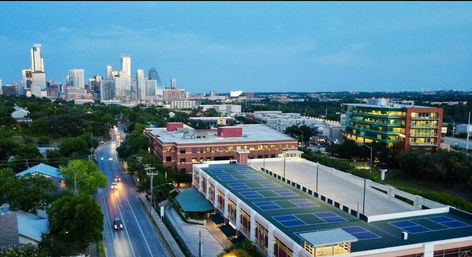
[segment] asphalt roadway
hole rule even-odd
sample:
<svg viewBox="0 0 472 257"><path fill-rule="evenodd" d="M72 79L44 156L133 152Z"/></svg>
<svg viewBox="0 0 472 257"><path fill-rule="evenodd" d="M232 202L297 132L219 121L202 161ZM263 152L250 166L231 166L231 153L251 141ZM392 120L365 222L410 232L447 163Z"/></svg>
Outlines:
<svg viewBox="0 0 472 257"><path fill-rule="evenodd" d="M95 152L97 162L99 168L108 179L107 188L99 189L97 196L104 218L104 228L102 233L107 257L153 257L170 256L164 249L163 245L155 231L151 222L146 214L137 197L136 186L132 177L123 171L117 157L117 153L115 149L119 146L120 141L124 136L124 132L111 130L112 139L99 146ZM124 226L123 230L113 230L113 221L116 217L120 218ZM113 181L115 176L120 176L123 182L119 182L118 190L111 190L110 186Z"/></svg>

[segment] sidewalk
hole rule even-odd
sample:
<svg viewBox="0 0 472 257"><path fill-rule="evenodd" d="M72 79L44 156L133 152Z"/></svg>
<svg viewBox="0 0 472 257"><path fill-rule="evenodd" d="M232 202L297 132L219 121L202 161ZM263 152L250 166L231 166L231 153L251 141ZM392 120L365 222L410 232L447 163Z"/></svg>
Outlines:
<svg viewBox="0 0 472 257"><path fill-rule="evenodd" d="M164 237L160 239L165 242L162 243L168 242L167 243L174 255L174 256L179 257L185 257L179 246L175 240L172 235L168 230L166 226L162 221L160 217L156 211L152 208L151 209L151 215L153 219L157 225L158 229L162 233L162 237ZM150 204L146 198L144 193L140 193L139 195L139 199L141 199L144 204L147 213L149 213L149 210Z"/></svg>
<svg viewBox="0 0 472 257"><path fill-rule="evenodd" d="M190 224L183 221L177 212L173 209L171 205L165 206L165 214L167 218L177 233L182 239L185 243L190 252L196 256L198 255L199 239L199 233L201 233L202 247L202 257L214 257L221 253L224 248L206 228L206 227L202 225Z"/></svg>
<svg viewBox="0 0 472 257"><path fill-rule="evenodd" d="M220 244L225 248L231 247L232 243L213 221L209 218L206 220L206 224L205 226L207 229Z"/></svg>

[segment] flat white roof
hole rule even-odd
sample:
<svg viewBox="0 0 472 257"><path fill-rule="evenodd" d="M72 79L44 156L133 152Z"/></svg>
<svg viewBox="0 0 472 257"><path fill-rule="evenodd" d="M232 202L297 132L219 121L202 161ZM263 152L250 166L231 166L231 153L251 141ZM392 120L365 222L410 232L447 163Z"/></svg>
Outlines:
<svg viewBox="0 0 472 257"><path fill-rule="evenodd" d="M189 144L197 144L220 143L245 142L262 141L286 141L295 140L295 139L287 135L277 131L265 125L259 124L246 124L242 125L232 126L235 127L241 127L243 136L241 137L233 137L225 138L216 136L209 134L207 138L184 138L185 132L181 131L176 131L170 132L165 128L146 128L152 135L157 136L161 142L166 143ZM195 132L199 130L193 130Z"/></svg>
<svg viewBox="0 0 472 257"><path fill-rule="evenodd" d="M304 233L299 234L300 238L301 237L311 245L315 247L322 246L333 245L348 242L354 242L359 240L349 233L345 231L340 228L335 228L337 229L332 229L320 231Z"/></svg>

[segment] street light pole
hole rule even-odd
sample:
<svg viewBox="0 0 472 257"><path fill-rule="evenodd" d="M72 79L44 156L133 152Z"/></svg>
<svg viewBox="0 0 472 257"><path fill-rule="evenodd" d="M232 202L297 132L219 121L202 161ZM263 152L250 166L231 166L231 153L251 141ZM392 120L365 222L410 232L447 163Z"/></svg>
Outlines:
<svg viewBox="0 0 472 257"><path fill-rule="evenodd" d="M150 176L151 181L150 182L151 200L149 210L150 214L151 212L151 208L153 205L153 177L159 173L155 172L154 171L155 167L149 167L149 164L147 164L145 168L146 172L147 175Z"/></svg>
<svg viewBox="0 0 472 257"><path fill-rule="evenodd" d="M364 183L363 198L363 213L365 216L365 206L366 190L366 178L364 175Z"/></svg>
<svg viewBox="0 0 472 257"><path fill-rule="evenodd" d="M318 193L318 181L319 167L319 162L317 162L316 165L317 169L316 170L316 193Z"/></svg>
<svg viewBox="0 0 472 257"><path fill-rule="evenodd" d="M284 179L285 177L286 163L286 158L284 154L284 162L283 175Z"/></svg>
<svg viewBox="0 0 472 257"><path fill-rule="evenodd" d="M364 143L364 146L368 147L370 150L370 172L372 172L372 156L373 156L372 152L373 148L372 147L367 145L367 144Z"/></svg>

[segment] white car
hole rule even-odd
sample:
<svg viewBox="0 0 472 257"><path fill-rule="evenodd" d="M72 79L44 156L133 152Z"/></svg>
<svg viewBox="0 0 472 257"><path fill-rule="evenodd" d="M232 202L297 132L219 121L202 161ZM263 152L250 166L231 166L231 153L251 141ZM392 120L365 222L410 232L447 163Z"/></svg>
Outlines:
<svg viewBox="0 0 472 257"><path fill-rule="evenodd" d="M119 189L118 188L118 187L117 183L113 182L110 187L110 189L115 190Z"/></svg>
<svg viewBox="0 0 472 257"><path fill-rule="evenodd" d="M104 157L99 158L102 160L104 160Z"/></svg>
<svg viewBox="0 0 472 257"><path fill-rule="evenodd" d="M114 159L111 157L109 157L108 160L111 161Z"/></svg>

